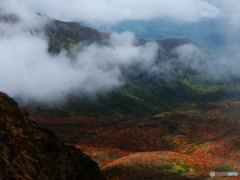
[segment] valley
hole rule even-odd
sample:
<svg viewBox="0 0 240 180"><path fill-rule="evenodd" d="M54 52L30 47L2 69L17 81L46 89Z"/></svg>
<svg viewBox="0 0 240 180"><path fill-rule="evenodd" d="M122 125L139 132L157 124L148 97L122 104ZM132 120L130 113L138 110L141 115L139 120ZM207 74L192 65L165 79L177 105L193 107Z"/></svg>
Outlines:
<svg viewBox="0 0 240 180"><path fill-rule="evenodd" d="M224 172L239 172L240 164L240 152L239 115L240 102L239 92L240 84L238 80L229 79L213 82L210 77L207 81L198 80L196 77L203 74L205 70L200 68L195 69L175 61L177 67L166 75L174 77L172 81L164 80L161 75L152 76L143 71L133 75L131 71L123 70L126 74L124 75L125 81L124 85L106 93L97 95L95 100L77 93L70 95L66 104L54 109L38 106L33 112L32 116L39 126L50 128L66 143L71 144L80 149L98 163L106 179L111 180L123 179L127 180L142 179L209 179L209 171ZM170 62L173 56L170 50L182 44L192 42L179 39L159 40L165 51L159 51L159 59ZM201 60L192 58L189 62L194 61L201 64Z"/></svg>

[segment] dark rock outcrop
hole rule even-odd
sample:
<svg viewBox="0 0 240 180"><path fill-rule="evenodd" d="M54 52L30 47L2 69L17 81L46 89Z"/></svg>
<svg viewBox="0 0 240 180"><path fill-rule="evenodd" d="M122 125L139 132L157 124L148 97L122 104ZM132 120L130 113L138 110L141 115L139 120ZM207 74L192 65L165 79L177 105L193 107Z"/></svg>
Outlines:
<svg viewBox="0 0 240 180"><path fill-rule="evenodd" d="M37 180L39 179L44 180L65 180L70 179L75 180L104 180L102 173L97 163L93 161L90 157L84 154L81 150L69 145L63 144L52 131L44 128L38 128L35 122L32 121L27 111L19 108L17 102L4 93L0 93L0 180L12 179L17 180L23 179L30 180L32 179Z"/></svg>

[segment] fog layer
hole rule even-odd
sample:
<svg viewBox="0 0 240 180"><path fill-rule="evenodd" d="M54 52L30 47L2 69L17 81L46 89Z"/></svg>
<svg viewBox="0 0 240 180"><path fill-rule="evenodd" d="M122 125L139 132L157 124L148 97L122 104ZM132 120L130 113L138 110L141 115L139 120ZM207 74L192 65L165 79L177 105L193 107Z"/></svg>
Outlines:
<svg viewBox="0 0 240 180"><path fill-rule="evenodd" d="M51 56L48 52L48 41L44 34L39 32L35 34L28 30L32 28L26 25L25 21L20 20L20 22L13 24L3 22L0 24L1 30L0 52L1 56L0 63L0 89L5 92L14 97L20 97L25 100L32 100L46 102L59 100L69 93L76 91L83 93L93 93L112 90L111 89L122 85L121 77L122 77L120 68L124 66L129 66L135 63L141 63L144 68L152 67L157 54L158 46L155 42L150 42L143 46L134 46L135 39L134 34L127 32L121 34L113 33L110 38L111 46L100 46L96 44L92 44L83 48L76 56L74 60L68 57L64 51L57 56Z"/></svg>

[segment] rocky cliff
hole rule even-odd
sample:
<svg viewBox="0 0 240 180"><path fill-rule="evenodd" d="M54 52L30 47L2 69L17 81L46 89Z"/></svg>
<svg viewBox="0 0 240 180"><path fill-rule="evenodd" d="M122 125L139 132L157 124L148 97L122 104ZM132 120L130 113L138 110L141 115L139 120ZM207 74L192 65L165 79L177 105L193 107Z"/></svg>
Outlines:
<svg viewBox="0 0 240 180"><path fill-rule="evenodd" d="M53 132L44 128L38 128L35 122L31 120L30 116L26 110L20 109L16 101L4 93L0 93L0 180L6 179L23 180L23 179L30 180L32 179L37 180L39 179L44 180L56 179L57 180L74 179L81 180L104 180L103 176L99 168L98 164L80 150L70 145L63 144Z"/></svg>

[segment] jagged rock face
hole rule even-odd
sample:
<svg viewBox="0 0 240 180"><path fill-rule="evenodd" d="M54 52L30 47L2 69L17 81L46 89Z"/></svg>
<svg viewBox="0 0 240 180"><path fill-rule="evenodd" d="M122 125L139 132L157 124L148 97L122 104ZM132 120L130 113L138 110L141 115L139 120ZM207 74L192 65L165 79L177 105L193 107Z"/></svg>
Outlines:
<svg viewBox="0 0 240 180"><path fill-rule="evenodd" d="M88 180L104 180L103 176L99 168L97 163L93 161L90 157L84 154L78 149L72 146L62 144L52 131L42 128L38 128L35 123L31 119L27 111L19 108L17 102L5 94L0 92L0 179L20 179L36 180L40 179L43 180L54 179L59 180L72 179L81 180L79 179Z"/></svg>

